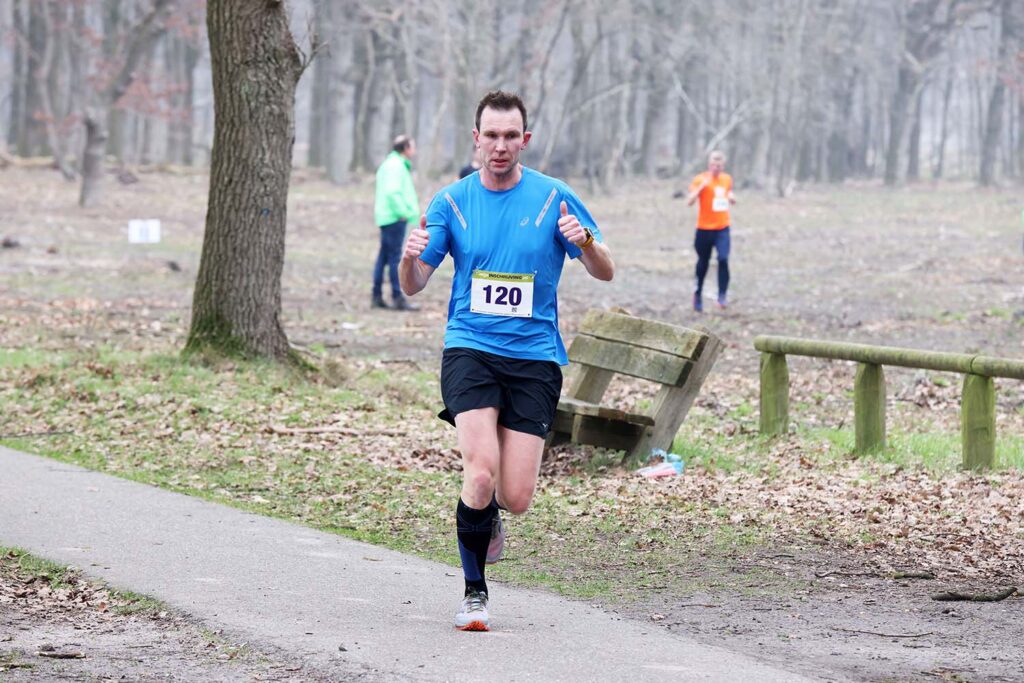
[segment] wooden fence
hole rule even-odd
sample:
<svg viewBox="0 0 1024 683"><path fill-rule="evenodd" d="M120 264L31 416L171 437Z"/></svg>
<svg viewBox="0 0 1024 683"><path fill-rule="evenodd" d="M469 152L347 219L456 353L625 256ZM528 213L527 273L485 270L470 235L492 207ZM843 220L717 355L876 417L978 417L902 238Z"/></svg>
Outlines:
<svg viewBox="0 0 1024 683"><path fill-rule="evenodd" d="M761 352L760 375L760 432L768 435L784 433L788 430L789 378L786 355L794 355L858 362L854 386L855 428L855 450L862 453L884 448L886 441L885 413L886 393L883 365L959 373L964 375L961 410L961 425L964 468L985 469L993 466L995 457L995 377L1024 379L1024 361L969 354L949 353L775 336L760 336L754 339L754 347Z"/></svg>

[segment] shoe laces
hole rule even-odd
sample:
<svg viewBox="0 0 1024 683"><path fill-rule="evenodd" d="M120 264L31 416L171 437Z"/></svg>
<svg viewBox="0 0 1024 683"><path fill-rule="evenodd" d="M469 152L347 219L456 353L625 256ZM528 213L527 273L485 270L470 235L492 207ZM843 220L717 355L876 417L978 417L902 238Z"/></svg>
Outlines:
<svg viewBox="0 0 1024 683"><path fill-rule="evenodd" d="M482 611L486 608L487 600L486 594L476 591L472 591L467 595L466 595L463 602L464 612L475 612Z"/></svg>

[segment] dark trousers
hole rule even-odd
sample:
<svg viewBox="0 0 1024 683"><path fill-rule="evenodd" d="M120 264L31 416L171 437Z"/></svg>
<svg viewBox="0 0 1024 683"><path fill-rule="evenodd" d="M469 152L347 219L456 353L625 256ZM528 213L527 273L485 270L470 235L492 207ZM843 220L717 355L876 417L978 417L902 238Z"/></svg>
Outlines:
<svg viewBox="0 0 1024 683"><path fill-rule="evenodd" d="M406 228L406 221L400 221L380 227L380 247L373 274L373 297L382 297L384 269L387 265L392 291L392 296L395 301L402 299L403 295L400 288L398 269Z"/></svg>
<svg viewBox="0 0 1024 683"><path fill-rule="evenodd" d="M728 260L730 249L730 227L719 230L708 230L696 229L694 245L697 255L695 292L698 296L702 295L703 285L710 263L712 249L717 250L718 264L718 293L720 297L726 293L729 282L729 273Z"/></svg>

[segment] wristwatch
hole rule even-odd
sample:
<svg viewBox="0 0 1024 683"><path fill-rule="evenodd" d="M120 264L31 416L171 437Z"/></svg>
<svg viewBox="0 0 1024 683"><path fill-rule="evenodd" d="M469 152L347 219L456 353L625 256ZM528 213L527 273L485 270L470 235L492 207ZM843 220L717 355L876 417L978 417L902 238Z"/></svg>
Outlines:
<svg viewBox="0 0 1024 683"><path fill-rule="evenodd" d="M594 241L594 236L592 232L589 228L584 228L584 233L586 237L585 241L578 245L581 250L587 249L591 246Z"/></svg>

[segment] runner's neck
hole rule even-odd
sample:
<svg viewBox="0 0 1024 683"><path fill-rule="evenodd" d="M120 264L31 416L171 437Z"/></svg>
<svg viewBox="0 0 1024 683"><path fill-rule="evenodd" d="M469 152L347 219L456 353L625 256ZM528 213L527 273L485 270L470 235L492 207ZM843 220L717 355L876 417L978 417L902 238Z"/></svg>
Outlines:
<svg viewBox="0 0 1024 683"><path fill-rule="evenodd" d="M517 164L513 172L502 178L494 177L484 165L479 172L482 185L487 189L493 191L504 191L514 188L521 181L523 174L523 168L521 164Z"/></svg>

